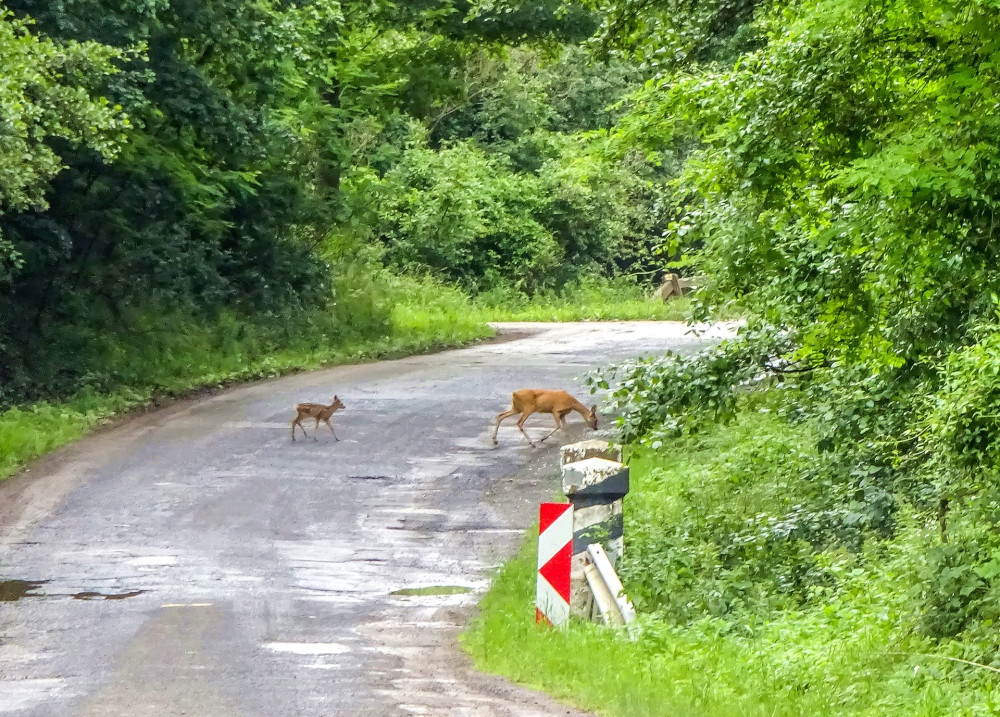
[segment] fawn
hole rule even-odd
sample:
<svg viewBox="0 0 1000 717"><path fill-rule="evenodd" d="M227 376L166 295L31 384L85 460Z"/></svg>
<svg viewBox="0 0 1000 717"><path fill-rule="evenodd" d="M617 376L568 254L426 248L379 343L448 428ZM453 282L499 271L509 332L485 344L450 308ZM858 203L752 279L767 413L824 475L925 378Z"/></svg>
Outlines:
<svg viewBox="0 0 1000 717"><path fill-rule="evenodd" d="M582 404L565 391L545 389L521 389L513 392L512 397L511 408L498 415L493 436L494 445L498 444L497 435L501 422L510 416L520 413L518 428L532 446L536 445L523 429L523 424L533 412L551 413L555 420L555 428L540 440L543 441L560 429L565 427L565 416L573 410L581 415L592 430L597 430L597 405L592 406L589 410Z"/></svg>
<svg viewBox="0 0 1000 717"><path fill-rule="evenodd" d="M337 411L346 407L335 394L331 405L312 403L301 403L296 405L297 416L292 422L292 440L295 441L295 431L296 425L300 428L304 436L309 437L301 423L304 418L315 418L314 428L317 432L320 421L324 421L334 435L335 440L339 441L330 421L331 416ZM315 431L313 440L316 440Z"/></svg>

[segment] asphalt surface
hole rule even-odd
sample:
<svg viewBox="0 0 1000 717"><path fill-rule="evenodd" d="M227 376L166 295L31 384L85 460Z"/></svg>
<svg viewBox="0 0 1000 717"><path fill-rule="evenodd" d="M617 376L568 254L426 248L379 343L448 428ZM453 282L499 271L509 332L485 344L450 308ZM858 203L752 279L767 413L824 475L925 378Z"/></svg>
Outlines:
<svg viewBox="0 0 1000 717"><path fill-rule="evenodd" d="M0 485L0 714L21 716L205 716L303 717L341 715L578 715L545 696L475 672L456 643L494 569L516 550L523 531L537 518L537 503L558 493L558 445L594 436L573 413L569 429L533 450L510 419L501 427L499 449L490 442L493 418L508 406L510 391L524 387L566 388L589 404L580 376L614 359L666 350L693 350L725 330L694 337L687 326L671 323L626 322L602 324L503 324L504 341L429 356L331 369L243 387L127 420L33 465L31 470ZM289 427L297 401L329 402L336 393L347 407L332 417L340 442L323 425L314 440L291 442ZM527 430L538 437L552 428L551 416L528 419ZM610 435L605 417L598 435Z"/></svg>

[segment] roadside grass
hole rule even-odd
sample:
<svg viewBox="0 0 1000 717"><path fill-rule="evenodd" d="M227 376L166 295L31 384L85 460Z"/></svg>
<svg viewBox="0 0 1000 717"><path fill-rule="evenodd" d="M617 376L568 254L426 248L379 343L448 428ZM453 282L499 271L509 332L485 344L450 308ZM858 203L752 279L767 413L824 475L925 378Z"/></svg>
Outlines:
<svg viewBox="0 0 1000 717"><path fill-rule="evenodd" d="M0 481L10 476L26 463L80 437L97 426L117 416L146 407L158 399L182 396L193 392L329 366L398 357L463 345L492 335L492 330L471 312L468 298L460 291L428 281L394 277L382 289L384 310L360 307L358 303L370 300L370 290L353 297L345 293L337 308L341 316L307 314L297 317L285 317L267 324L224 314L208 325L174 317L138 317L158 329L134 339L109 337L100 344L104 355L92 359L103 371L90 384L59 401L41 401L0 411Z"/></svg>
<svg viewBox="0 0 1000 717"><path fill-rule="evenodd" d="M713 717L787 717L800 716L931 717L987 715L1000 713L1000 681L989 669L955 662L947 658L991 661L960 640L937 642L920 635L907 599L920 585L913 568L913 555L932 530L909 519L903 509L896 538L852 556L842 551L821 555L824 567L837 580L804 602L788 600L748 609L736 620L723 611L714 617L709 606L728 589L719 581L717 595L684 593L696 573L712 573L703 566L714 547L696 534L691 540L692 520L729 511L745 520L808 493L809 487L788 484L782 462L810 461L803 430L766 414L744 413L734 425L714 427L660 450L632 457L632 491L626 499L626 560L619 570L641 613L634 642L622 632L575 620L563 631L534 624L535 532L529 534L517 557L500 569L462 643L480 669L501 675L601 715ZM671 598L652 594L651 582L670 586L680 604L657 609Z"/></svg>
<svg viewBox="0 0 1000 717"><path fill-rule="evenodd" d="M474 299L474 307L479 317L487 321L527 321L550 322L630 320L660 320L679 321L688 320L692 301L687 297L665 301L649 299L650 292L624 277L616 280L592 280L568 287L558 292L551 291L541 292L529 297L514 290L498 288L481 294Z"/></svg>

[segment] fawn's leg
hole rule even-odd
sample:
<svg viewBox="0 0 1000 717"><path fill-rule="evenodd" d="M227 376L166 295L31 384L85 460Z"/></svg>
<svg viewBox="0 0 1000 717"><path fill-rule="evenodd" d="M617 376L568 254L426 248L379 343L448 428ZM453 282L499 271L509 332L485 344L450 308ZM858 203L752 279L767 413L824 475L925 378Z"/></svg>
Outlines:
<svg viewBox="0 0 1000 717"><path fill-rule="evenodd" d="M318 440L317 437L318 432L318 428L320 421L319 417L316 417L315 421L314 430L314 441Z"/></svg>
<svg viewBox="0 0 1000 717"><path fill-rule="evenodd" d="M513 407L498 415L493 436L493 441L494 445L498 444L497 436L500 425L503 420L517 413L517 412Z"/></svg>
<svg viewBox="0 0 1000 717"><path fill-rule="evenodd" d="M334 436L335 440L339 441L339 439L336 434L329 419L326 419L325 422L326 424L330 429Z"/></svg>
<svg viewBox="0 0 1000 717"><path fill-rule="evenodd" d="M301 429L304 436L308 438L308 436L300 422L301 420L301 416L297 416L292 422L292 440L295 441L295 429L297 425Z"/></svg>

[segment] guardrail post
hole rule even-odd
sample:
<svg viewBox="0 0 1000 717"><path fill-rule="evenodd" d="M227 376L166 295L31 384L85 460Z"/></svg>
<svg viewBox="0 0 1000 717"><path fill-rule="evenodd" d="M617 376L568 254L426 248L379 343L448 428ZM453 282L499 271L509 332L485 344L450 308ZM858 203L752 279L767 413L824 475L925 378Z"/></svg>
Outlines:
<svg viewBox="0 0 1000 717"><path fill-rule="evenodd" d="M588 618L592 605L592 596L584 573L588 546L594 542L604 545L609 560L613 566L623 550L623 499L629 489L629 470L621 461L621 447L604 441L592 440L564 446L561 451L563 490L573 507L573 532L570 603L572 614Z"/></svg>

